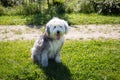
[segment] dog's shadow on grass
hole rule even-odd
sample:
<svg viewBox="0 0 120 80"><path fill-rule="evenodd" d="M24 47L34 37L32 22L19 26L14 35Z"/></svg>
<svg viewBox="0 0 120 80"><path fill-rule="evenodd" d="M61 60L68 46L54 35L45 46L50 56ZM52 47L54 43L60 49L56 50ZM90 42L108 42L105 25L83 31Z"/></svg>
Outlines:
<svg viewBox="0 0 120 80"><path fill-rule="evenodd" d="M72 80L70 71L67 66L66 66L62 63L58 63L60 64L53 62L55 61L50 60L49 63L48 67L40 67L43 69L44 73L47 77L47 80Z"/></svg>

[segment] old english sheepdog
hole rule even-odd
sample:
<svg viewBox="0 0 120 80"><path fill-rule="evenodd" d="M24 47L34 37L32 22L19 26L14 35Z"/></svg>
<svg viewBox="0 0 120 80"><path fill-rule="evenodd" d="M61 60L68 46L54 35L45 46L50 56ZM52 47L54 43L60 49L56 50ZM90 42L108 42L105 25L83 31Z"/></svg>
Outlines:
<svg viewBox="0 0 120 80"><path fill-rule="evenodd" d="M68 31L68 24L65 20L61 19L54 17L56 18L51 19L46 25L46 27L44 35L43 34L40 38L39 36L39 39L35 41L33 48L31 50L31 57L34 62L36 62L44 67L48 66L48 60L50 59L54 59L56 63L60 63L61 61L60 55L60 51L63 45L64 41L64 33L65 35Z"/></svg>

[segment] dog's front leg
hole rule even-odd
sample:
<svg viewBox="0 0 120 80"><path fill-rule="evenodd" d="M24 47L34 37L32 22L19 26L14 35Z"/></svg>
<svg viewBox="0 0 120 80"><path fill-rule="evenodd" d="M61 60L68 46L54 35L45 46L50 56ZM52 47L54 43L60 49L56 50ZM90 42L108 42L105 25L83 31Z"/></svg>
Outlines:
<svg viewBox="0 0 120 80"><path fill-rule="evenodd" d="M60 47L57 51L55 57L55 59L56 63L61 63L61 59L60 52L63 45L64 41L63 41Z"/></svg>
<svg viewBox="0 0 120 80"><path fill-rule="evenodd" d="M48 52L46 50L42 52L44 53L41 54L41 63L43 67L47 67L48 65L48 55L47 54Z"/></svg>
<svg viewBox="0 0 120 80"><path fill-rule="evenodd" d="M60 63L61 61L60 52L59 50L56 54L55 59L56 63Z"/></svg>

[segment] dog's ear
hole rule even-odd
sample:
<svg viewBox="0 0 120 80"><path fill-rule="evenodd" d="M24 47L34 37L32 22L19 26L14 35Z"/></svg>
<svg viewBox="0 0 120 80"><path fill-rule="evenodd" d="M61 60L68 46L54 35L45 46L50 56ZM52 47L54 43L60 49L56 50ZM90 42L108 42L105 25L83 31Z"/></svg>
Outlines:
<svg viewBox="0 0 120 80"><path fill-rule="evenodd" d="M46 26L46 30L45 30L49 37L50 33L50 28L47 24Z"/></svg>
<svg viewBox="0 0 120 80"><path fill-rule="evenodd" d="M68 31L68 25L67 21L64 21L65 33L65 35Z"/></svg>

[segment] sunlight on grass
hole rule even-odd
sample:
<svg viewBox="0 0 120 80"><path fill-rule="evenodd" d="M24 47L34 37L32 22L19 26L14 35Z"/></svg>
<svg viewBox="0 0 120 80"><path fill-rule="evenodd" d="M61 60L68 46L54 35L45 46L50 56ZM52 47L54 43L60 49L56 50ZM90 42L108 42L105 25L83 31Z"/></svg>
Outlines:
<svg viewBox="0 0 120 80"><path fill-rule="evenodd" d="M26 17L24 16L0 16L0 25L22 25L26 23Z"/></svg>
<svg viewBox="0 0 120 80"><path fill-rule="evenodd" d="M120 46L120 42L119 40L115 40L99 41L100 40L94 41L73 41L70 40L66 41L62 49L61 54L62 58L62 62L61 64L57 64L54 62L50 62L48 67L47 68L43 68L38 66L31 61L30 54L30 49L33 45L34 41L4 41L0 42L0 79L6 80L7 79L13 80L17 80L21 79L24 80L28 79L33 80L39 79L37 80L47 80L45 79L52 80L95 80L119 80L120 78L120 64L119 66L120 60L120 49L119 51Z"/></svg>
<svg viewBox="0 0 120 80"><path fill-rule="evenodd" d="M107 16L96 14L92 14L94 13L90 14L66 14L66 15L68 18L68 22L72 24L119 24L120 22L120 16Z"/></svg>
<svg viewBox="0 0 120 80"><path fill-rule="evenodd" d="M57 15L59 16L57 17L63 18L68 21L69 24L77 24L75 25L84 24L120 24L120 16L106 16L93 13L91 14L85 14L79 13L81 14L70 13L72 14L65 14L62 16ZM48 15L43 15L43 16L39 14L35 14L37 15L27 15L29 16L21 15L17 15L11 16L13 15L9 16L0 16L0 25L29 25L27 24L41 25L45 24L49 21L48 20L52 19L50 17L50 15L46 14Z"/></svg>

